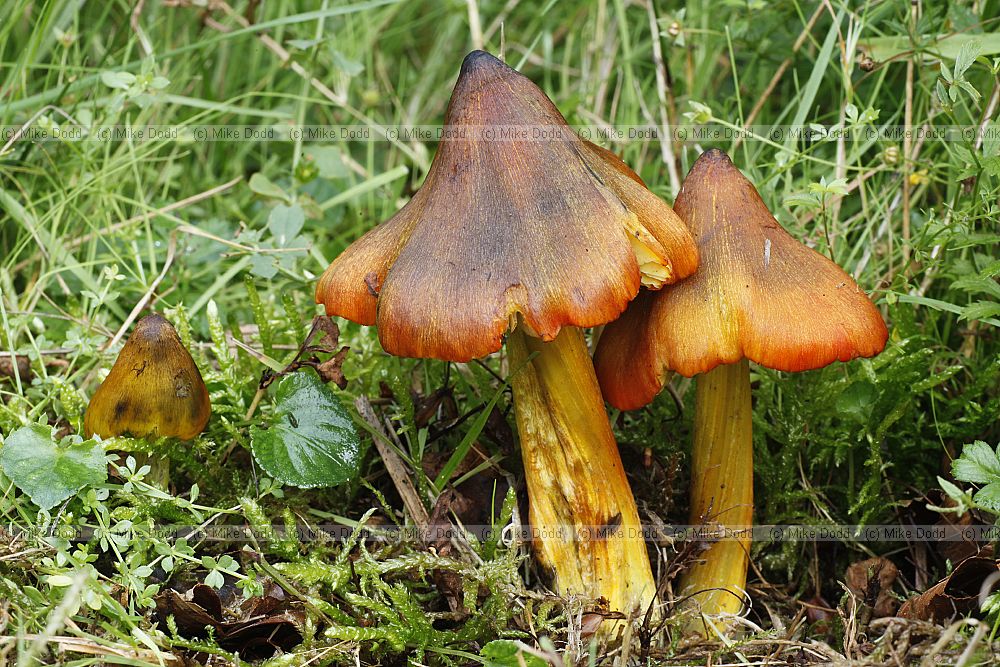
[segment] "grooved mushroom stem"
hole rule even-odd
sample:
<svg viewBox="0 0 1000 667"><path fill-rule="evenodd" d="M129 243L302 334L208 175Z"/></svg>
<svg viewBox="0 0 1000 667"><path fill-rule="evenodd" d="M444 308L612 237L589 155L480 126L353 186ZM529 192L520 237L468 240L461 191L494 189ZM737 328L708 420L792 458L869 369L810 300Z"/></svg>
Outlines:
<svg viewBox="0 0 1000 667"><path fill-rule="evenodd" d="M529 514L532 526L541 536L535 547L542 563L554 572L556 590L565 595L574 594L607 599L613 611L645 610L656 592L637 510L624 470L581 330L566 326L553 341L547 343L524 333L521 325L508 334L507 342L517 423L530 502Z"/></svg>
<svg viewBox="0 0 1000 667"><path fill-rule="evenodd" d="M720 525L736 532L737 537L722 539L712 545L699 562L685 572L680 583L681 594L691 596L699 611L706 614L739 613L743 605L748 560L749 536L753 518L753 471L752 412L748 361L744 359L734 364L720 365L697 379L692 468L690 523L694 525Z"/></svg>

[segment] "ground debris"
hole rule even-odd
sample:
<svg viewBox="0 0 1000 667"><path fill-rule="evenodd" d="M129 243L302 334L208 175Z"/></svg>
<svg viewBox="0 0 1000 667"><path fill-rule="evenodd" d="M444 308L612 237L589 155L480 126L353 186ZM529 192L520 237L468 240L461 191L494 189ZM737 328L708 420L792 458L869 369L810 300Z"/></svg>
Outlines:
<svg viewBox="0 0 1000 667"><path fill-rule="evenodd" d="M303 367L312 367L324 382L332 382L342 390L348 385L342 371L342 365L350 348L346 346L341 347L339 343L340 332L337 324L329 316L316 316L313 320L311 328L291 362L281 371L265 370L259 385L260 389L264 389L276 380ZM333 355L329 359L321 360L316 354Z"/></svg>
<svg viewBox="0 0 1000 667"><path fill-rule="evenodd" d="M879 618L894 615L898 604L892 593L892 588L898 576L898 569L888 558L876 557L853 563L848 567L845 578L848 587L871 611L874 618Z"/></svg>
<svg viewBox="0 0 1000 667"><path fill-rule="evenodd" d="M30 361L28 357L24 355L15 355L13 362L9 355L0 355L0 377L5 377L14 378L16 374L22 383L30 382L31 377L31 370Z"/></svg>
<svg viewBox="0 0 1000 667"><path fill-rule="evenodd" d="M990 558L972 557L960 562L949 575L923 593L905 602L899 612L900 617L935 622L944 622L950 619L970 612L978 608L979 596L982 585L986 578L998 571L996 562Z"/></svg>
<svg viewBox="0 0 1000 667"><path fill-rule="evenodd" d="M180 634L187 637L202 638L208 637L211 631L218 646L226 650L239 652L242 657L249 659L260 659L272 656L278 651L288 651L303 641L304 613L291 607L282 588L272 583L266 587L264 595L224 606L218 591L204 584L198 584L184 595L170 588L155 597L157 615L160 621L166 623L168 617L172 616Z"/></svg>

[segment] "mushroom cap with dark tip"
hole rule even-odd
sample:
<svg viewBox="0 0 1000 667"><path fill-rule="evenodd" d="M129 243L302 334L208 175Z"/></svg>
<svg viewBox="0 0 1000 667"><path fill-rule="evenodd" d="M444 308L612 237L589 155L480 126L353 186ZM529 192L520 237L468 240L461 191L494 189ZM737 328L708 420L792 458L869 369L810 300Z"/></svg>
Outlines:
<svg viewBox="0 0 1000 667"><path fill-rule="evenodd" d="M697 250L687 229L673 211L644 187L639 179L615 155L584 141L571 132L555 106L535 84L488 53L477 50L466 57L446 113L445 134L422 187L398 213L357 240L330 265L317 284L316 299L328 312L367 325L376 324L384 350L396 355L466 361L498 351L511 322L519 315L532 333L551 341L563 326L592 327L615 319L639 290L643 277L632 243L641 242L664 268L667 283L690 275L697 267ZM484 134L483 129L540 128L562 132L555 141Z"/></svg>
<svg viewBox="0 0 1000 667"><path fill-rule="evenodd" d="M889 334L881 314L858 284L833 261L795 240L777 223L753 186L722 151L711 150L700 156L686 177L673 207L692 231L699 247L701 264L694 276L658 292L640 294L622 317L604 329L595 356L595 366L606 399L621 410L645 406L660 390L668 370L688 377L747 358L763 366L784 371L801 371L823 367L833 362L873 356L883 350Z"/></svg>
<svg viewBox="0 0 1000 667"><path fill-rule="evenodd" d="M104 438L126 435L137 437L175 437L186 440L200 434L209 420L211 409L209 395L199 370L171 324L158 314L152 314L139 321L120 352L108 376L93 395L85 416L84 428L86 436L98 435Z"/></svg>
<svg viewBox="0 0 1000 667"><path fill-rule="evenodd" d="M463 61L460 71L460 76L468 74L473 70L480 67L489 68L495 67L498 64L506 66L505 63L486 51L480 50L474 50L467 54Z"/></svg>

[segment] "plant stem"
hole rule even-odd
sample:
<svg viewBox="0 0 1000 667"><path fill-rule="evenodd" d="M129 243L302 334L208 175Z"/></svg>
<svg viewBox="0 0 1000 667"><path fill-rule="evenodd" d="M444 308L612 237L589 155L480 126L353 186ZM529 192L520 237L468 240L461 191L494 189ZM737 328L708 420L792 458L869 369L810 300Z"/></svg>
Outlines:
<svg viewBox="0 0 1000 667"><path fill-rule="evenodd" d="M693 449L690 522L695 525L719 524L733 530L750 530L753 518L753 486L752 415L748 361L744 359L738 363L719 366L699 378L697 382ZM693 600L703 614L738 613L742 609L748 563L749 534L743 534L737 539L726 539L716 542L682 578L680 587L681 595L694 595Z"/></svg>
<svg viewBox="0 0 1000 667"><path fill-rule="evenodd" d="M507 346L511 368L521 368L511 379L529 499L530 521L539 538L535 544L540 561L555 574L555 589L564 596L573 594L606 599L614 611L644 610L655 595L655 587L635 502L625 474L581 330L567 327L550 343L525 334L521 325L508 335Z"/></svg>

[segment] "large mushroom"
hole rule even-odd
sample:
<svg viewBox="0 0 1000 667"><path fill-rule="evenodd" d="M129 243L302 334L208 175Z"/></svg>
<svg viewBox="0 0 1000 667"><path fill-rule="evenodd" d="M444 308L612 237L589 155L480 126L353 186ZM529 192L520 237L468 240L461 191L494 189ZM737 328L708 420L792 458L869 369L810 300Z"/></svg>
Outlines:
<svg viewBox="0 0 1000 667"><path fill-rule="evenodd" d="M673 206L692 231L699 246L701 264L694 276L658 292L640 294L620 319L605 328L595 355L595 366L605 398L619 409L634 409L649 403L660 390L669 370L691 378L698 374L692 451L690 523L712 522L736 531L737 538L718 541L682 578L680 594L694 594L703 614L737 613L743 605L753 507L752 416L749 361L780 371L804 371L881 352L889 335L880 313L854 280L832 261L795 240L775 220L753 186L722 151L710 150L695 161Z"/></svg>
<svg viewBox="0 0 1000 667"><path fill-rule="evenodd" d="M141 319L121 350L109 374L92 397L85 414L84 427L86 436L98 435L107 438L129 434L136 437L174 437L187 441L202 432L210 417L211 407L207 388L188 350L184 347L172 325L160 315L152 314Z"/></svg>
<svg viewBox="0 0 1000 667"><path fill-rule="evenodd" d="M328 312L367 325L376 324L383 348L394 355L466 362L500 350L506 335L516 414L538 555L554 574L557 591L606 599L612 609L628 612L651 601L655 590L638 516L580 328L600 325L616 318L644 284L655 288L694 273L698 255L690 234L671 208L646 189L639 178L614 155L577 137L545 94L529 80L484 51L467 55L446 112L444 137L422 187L398 213L360 238L333 262L318 282L316 297Z"/></svg>

